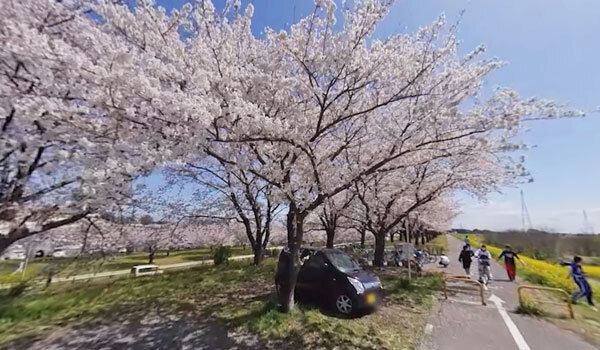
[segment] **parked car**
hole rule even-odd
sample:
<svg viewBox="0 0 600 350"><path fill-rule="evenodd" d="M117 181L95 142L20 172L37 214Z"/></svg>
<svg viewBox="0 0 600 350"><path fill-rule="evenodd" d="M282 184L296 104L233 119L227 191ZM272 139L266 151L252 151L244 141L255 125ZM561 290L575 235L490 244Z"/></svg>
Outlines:
<svg viewBox="0 0 600 350"><path fill-rule="evenodd" d="M302 248L300 254L303 262L298 275L295 291L295 297L300 301L312 301L325 307L330 307L345 315L353 315L374 310L382 297L382 285L379 278L375 274L360 267L356 261L339 249L324 249ZM291 262L289 250L284 250L280 253L278 266L275 278L276 288L279 294L286 287L289 263Z"/></svg>
<svg viewBox="0 0 600 350"><path fill-rule="evenodd" d="M146 276L151 275L162 274L163 270L160 269L158 265L152 264L147 264L143 265L139 265L133 266L130 273L132 277Z"/></svg>

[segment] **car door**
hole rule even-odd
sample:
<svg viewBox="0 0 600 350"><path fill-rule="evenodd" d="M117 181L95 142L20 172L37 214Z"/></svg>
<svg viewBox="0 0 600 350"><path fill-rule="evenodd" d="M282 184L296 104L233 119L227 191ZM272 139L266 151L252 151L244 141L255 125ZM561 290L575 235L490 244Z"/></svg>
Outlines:
<svg viewBox="0 0 600 350"><path fill-rule="evenodd" d="M302 267L297 281L297 288L300 288L306 296L315 301L321 300L333 276L331 275L330 270L331 266L320 252L316 252Z"/></svg>

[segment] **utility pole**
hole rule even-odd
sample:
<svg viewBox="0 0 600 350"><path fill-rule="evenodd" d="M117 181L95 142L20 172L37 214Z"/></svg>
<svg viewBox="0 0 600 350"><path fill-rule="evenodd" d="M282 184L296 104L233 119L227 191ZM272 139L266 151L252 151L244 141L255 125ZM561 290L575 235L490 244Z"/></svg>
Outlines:
<svg viewBox="0 0 600 350"><path fill-rule="evenodd" d="M522 226L522 230L523 232L527 232L527 230L533 228L533 227L529 213L526 204L523 190L520 190L521 202L521 206ZM528 228L526 227L526 223L528 224Z"/></svg>
<svg viewBox="0 0 600 350"><path fill-rule="evenodd" d="M590 234L594 234L594 229L590 221L589 220L585 208L583 211L583 232L581 233Z"/></svg>

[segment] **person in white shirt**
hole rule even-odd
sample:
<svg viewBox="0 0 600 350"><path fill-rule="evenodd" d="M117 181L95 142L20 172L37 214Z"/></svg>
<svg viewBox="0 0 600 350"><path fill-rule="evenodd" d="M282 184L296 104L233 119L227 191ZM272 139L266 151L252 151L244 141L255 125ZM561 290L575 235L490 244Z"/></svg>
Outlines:
<svg viewBox="0 0 600 350"><path fill-rule="evenodd" d="M440 265L445 268L449 266L450 261L448 257L444 255L442 255L440 256L439 265Z"/></svg>
<svg viewBox="0 0 600 350"><path fill-rule="evenodd" d="M487 251L486 246L482 244L480 249L476 251L474 255L478 262L479 281L486 286L492 278L490 266L491 264L491 255L489 251Z"/></svg>

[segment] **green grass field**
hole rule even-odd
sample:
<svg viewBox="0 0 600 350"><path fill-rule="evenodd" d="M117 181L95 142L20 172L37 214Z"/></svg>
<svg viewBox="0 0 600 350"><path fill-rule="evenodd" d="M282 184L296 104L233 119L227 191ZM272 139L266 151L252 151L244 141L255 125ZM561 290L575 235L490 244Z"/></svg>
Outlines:
<svg viewBox="0 0 600 350"><path fill-rule="evenodd" d="M447 239L446 235L442 235L444 234L438 236L423 246L423 249L428 251L432 253L447 253L448 251L448 246Z"/></svg>
<svg viewBox="0 0 600 350"><path fill-rule="evenodd" d="M148 253L134 253L129 255L121 254L112 256L93 258L52 258L32 259L28 265L24 276L20 273L12 273L18 268L20 261L12 260L8 261L0 261L0 284L17 283L23 279L27 280L38 278L42 278L46 275L49 268L55 268L57 277L65 277L80 274L129 269L135 265L148 263ZM156 253L154 260L154 264L163 265L195 261L208 260L213 258L213 253L208 248L198 249L169 252L171 253L167 256L165 252ZM232 256L247 255L252 255L252 250L248 247L231 247Z"/></svg>
<svg viewBox="0 0 600 350"><path fill-rule="evenodd" d="M275 309L272 281L276 263L274 258L268 258L260 267L252 266L247 262L238 261L219 266L203 266L181 271L170 272L157 276L50 285L47 289L27 290L20 295L15 291L0 291L0 347L17 344L22 348L27 348L27 338L42 337L63 327L74 325L81 328L98 320L105 322L159 309L162 318L172 313L182 312L204 319L209 315L230 329L241 328L263 339L301 348L401 349L415 349L419 343L432 301L432 294L441 287L441 278L436 274L414 279L411 285L402 277L400 270L388 269L379 272L386 291L385 305L377 312L358 319L343 319L327 315L312 307L299 306L291 314L282 314Z"/></svg>

